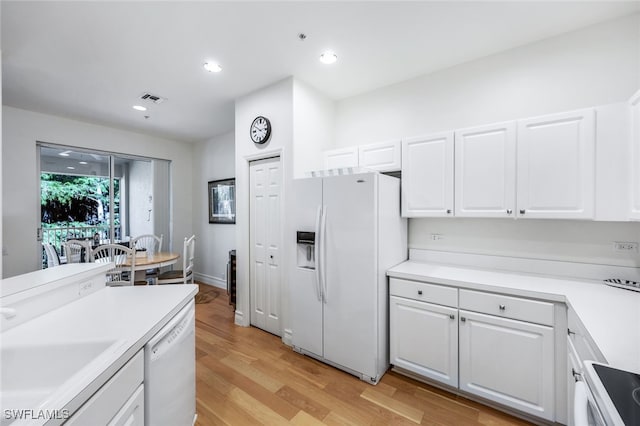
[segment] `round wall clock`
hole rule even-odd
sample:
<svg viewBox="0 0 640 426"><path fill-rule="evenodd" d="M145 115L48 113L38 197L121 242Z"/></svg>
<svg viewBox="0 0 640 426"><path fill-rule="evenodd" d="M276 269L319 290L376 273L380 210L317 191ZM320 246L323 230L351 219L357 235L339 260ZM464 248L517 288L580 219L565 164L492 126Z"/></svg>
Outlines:
<svg viewBox="0 0 640 426"><path fill-rule="evenodd" d="M250 136L252 140L255 144L262 144L266 143L270 136L271 132L271 123L267 118L262 116L257 116L253 121L250 127Z"/></svg>

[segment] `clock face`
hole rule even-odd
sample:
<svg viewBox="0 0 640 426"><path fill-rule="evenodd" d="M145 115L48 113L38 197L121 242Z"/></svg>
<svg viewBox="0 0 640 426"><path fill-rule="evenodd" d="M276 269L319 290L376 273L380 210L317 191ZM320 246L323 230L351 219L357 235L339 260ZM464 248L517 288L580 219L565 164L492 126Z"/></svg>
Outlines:
<svg viewBox="0 0 640 426"><path fill-rule="evenodd" d="M257 116L253 121L250 128L250 135L253 142L257 144L263 144L269 139L271 132L271 126L270 122L267 118L262 116Z"/></svg>

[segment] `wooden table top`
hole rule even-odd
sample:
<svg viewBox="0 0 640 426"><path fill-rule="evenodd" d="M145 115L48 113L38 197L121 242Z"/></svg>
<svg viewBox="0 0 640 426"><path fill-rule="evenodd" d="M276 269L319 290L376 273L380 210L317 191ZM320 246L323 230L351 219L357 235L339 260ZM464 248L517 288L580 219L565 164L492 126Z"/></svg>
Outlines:
<svg viewBox="0 0 640 426"><path fill-rule="evenodd" d="M145 256L140 256L136 257L135 262L135 269L150 269L158 267L168 266L176 263L180 257L180 253L166 252L158 252L153 254L149 253ZM130 261L128 258L124 265L126 266L130 266Z"/></svg>

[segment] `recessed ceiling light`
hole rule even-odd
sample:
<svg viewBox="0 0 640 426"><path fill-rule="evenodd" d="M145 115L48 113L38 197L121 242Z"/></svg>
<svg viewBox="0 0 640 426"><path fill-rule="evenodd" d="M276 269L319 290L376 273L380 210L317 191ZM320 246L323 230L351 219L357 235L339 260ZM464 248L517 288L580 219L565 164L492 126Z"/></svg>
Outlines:
<svg viewBox="0 0 640 426"><path fill-rule="evenodd" d="M79 164L83 165L87 165L88 163L85 161L80 161Z"/></svg>
<svg viewBox="0 0 640 426"><path fill-rule="evenodd" d="M207 62L203 65L205 69L206 70L213 73L217 73L222 71L222 69L220 65L216 63L211 62Z"/></svg>
<svg viewBox="0 0 640 426"><path fill-rule="evenodd" d="M336 62L337 60L337 55L332 51L325 51L320 55L319 59L322 63L327 64L332 64Z"/></svg>
<svg viewBox="0 0 640 426"><path fill-rule="evenodd" d="M58 154L59 155L64 157L68 157L70 155L71 151L65 151Z"/></svg>
<svg viewBox="0 0 640 426"><path fill-rule="evenodd" d="M76 168L72 166L67 166L67 169L73 170Z"/></svg>
<svg viewBox="0 0 640 426"><path fill-rule="evenodd" d="M134 109L138 111L146 111L147 109L146 107L138 105L134 105L133 108Z"/></svg>

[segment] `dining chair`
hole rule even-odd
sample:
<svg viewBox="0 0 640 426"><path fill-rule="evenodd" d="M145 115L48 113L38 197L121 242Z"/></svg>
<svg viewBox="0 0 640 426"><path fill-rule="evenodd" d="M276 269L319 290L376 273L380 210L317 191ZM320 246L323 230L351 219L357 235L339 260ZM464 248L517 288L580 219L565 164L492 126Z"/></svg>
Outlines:
<svg viewBox="0 0 640 426"><path fill-rule="evenodd" d="M182 270L173 270L162 273L159 275L156 281L157 284L185 284L188 282L194 283L194 272L193 274L195 251L195 235L193 235L189 238L184 238L183 255L183 266Z"/></svg>
<svg viewBox="0 0 640 426"><path fill-rule="evenodd" d="M92 247L91 242L87 240L73 240L68 240L62 244L67 263L79 263L88 262L90 255Z"/></svg>
<svg viewBox="0 0 640 426"><path fill-rule="evenodd" d="M42 243L45 251L46 258L47 264L47 268L49 268L61 265L60 258L57 251L53 245L49 243Z"/></svg>
<svg viewBox="0 0 640 426"><path fill-rule="evenodd" d="M116 265L106 273L106 285L111 286L118 286L140 284L146 284L146 281L139 283L135 281L135 259L134 250L118 244L104 244L91 251L91 257L93 261L97 263L104 262L112 262Z"/></svg>
<svg viewBox="0 0 640 426"><path fill-rule="evenodd" d="M163 237L163 233L159 237L152 234L145 234L136 237L131 240L130 245L131 248L135 248L135 250L144 250L150 254L154 254L162 251ZM154 281L156 280L160 272L159 268L150 268L145 271L145 278L150 279Z"/></svg>

